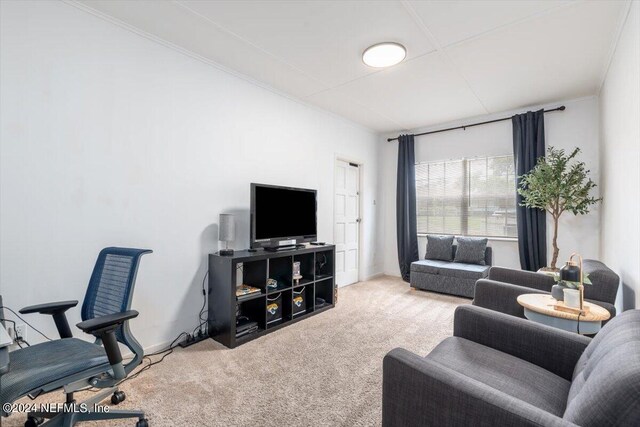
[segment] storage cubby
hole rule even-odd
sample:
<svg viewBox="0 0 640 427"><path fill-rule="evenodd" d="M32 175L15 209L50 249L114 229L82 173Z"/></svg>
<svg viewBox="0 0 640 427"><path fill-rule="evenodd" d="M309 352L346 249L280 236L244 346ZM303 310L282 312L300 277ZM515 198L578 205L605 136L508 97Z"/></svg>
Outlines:
<svg viewBox="0 0 640 427"><path fill-rule="evenodd" d="M266 289L267 269L267 260L259 260L257 261L247 261L239 263L236 263L236 270L240 280L238 284L243 284L257 287L264 290Z"/></svg>
<svg viewBox="0 0 640 427"><path fill-rule="evenodd" d="M266 327L266 321L264 309L265 305L265 296L263 293L261 297L243 301L237 302L236 307L235 319L237 325L239 321L250 321L257 322L258 326L258 330L240 337L237 336L238 333L235 327L233 328L235 332L236 338L243 338L258 332L263 331Z"/></svg>
<svg viewBox="0 0 640 427"><path fill-rule="evenodd" d="M334 245L312 246L288 250L284 252L270 252L262 250L255 252L240 250L229 256L214 254L209 255L208 329L210 337L230 348L232 348L268 333L318 313L334 306ZM244 316L251 322L257 322L257 330L242 336L238 336L237 316ZM259 288L263 291L236 299L236 287L239 283ZM301 262L301 284L293 284L293 261ZM265 286L269 277L279 281L278 289L269 289ZM326 302L321 311L315 307L315 297L322 297ZM294 298L303 297L300 306L295 306ZM277 309L271 314L266 310L275 308L269 304L277 304ZM316 262L320 253L320 263Z"/></svg>
<svg viewBox="0 0 640 427"><path fill-rule="evenodd" d="M300 270L302 277L297 284L295 281L294 282L294 286L304 285L311 283L315 280L315 253L309 253L307 254L296 255L292 258L294 262L300 262Z"/></svg>
<svg viewBox="0 0 640 427"><path fill-rule="evenodd" d="M334 285L334 281L331 279L327 279L316 282L315 287L315 297L319 297L325 300L325 305L321 307L316 305L315 304L315 309L319 309L328 306L332 305L334 300L334 291L335 293ZM315 303L315 298L314 299L314 305Z"/></svg>
<svg viewBox="0 0 640 427"><path fill-rule="evenodd" d="M292 267L293 257L289 256L284 256L277 258L272 258L268 260L268 279L275 279L278 283L278 287L275 289L267 289L268 293L280 292L285 289L292 287Z"/></svg>
<svg viewBox="0 0 640 427"><path fill-rule="evenodd" d="M334 251L332 250L328 251L318 251L315 255L315 280L318 281L325 280L333 277L334 271Z"/></svg>

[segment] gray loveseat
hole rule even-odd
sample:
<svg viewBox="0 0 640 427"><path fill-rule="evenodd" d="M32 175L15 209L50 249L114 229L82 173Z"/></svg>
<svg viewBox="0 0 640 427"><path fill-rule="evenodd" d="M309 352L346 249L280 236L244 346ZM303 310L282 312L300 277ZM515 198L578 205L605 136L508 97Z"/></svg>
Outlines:
<svg viewBox="0 0 640 427"><path fill-rule="evenodd" d="M640 310L626 311L611 321L593 339L476 306L464 305L455 309L454 336L445 339L425 358L400 348L388 352L383 361L383 394L382 425L410 427L425 426L564 426L568 427L639 426L640 419Z"/></svg>
<svg viewBox="0 0 640 427"><path fill-rule="evenodd" d="M517 303L517 297L522 294L531 293L550 293L551 287L556 283L550 276L533 272L496 267L492 267L487 278L477 281L473 304L483 307L524 318L524 308ZM617 313L614 305L620 281L619 276L600 261L588 259L583 262L584 272L589 274L592 285L585 285L584 295L586 300L602 306L610 312L612 319Z"/></svg>
<svg viewBox="0 0 640 427"><path fill-rule="evenodd" d="M410 278L410 286L414 288L470 298L474 298L474 287L477 280L487 277L492 263L492 252L491 247L486 247L485 254L485 265L458 263L450 261L432 260L427 259L413 262L411 265ZM452 259L455 259L455 254L457 249L457 245L453 245L452 249L453 253Z"/></svg>

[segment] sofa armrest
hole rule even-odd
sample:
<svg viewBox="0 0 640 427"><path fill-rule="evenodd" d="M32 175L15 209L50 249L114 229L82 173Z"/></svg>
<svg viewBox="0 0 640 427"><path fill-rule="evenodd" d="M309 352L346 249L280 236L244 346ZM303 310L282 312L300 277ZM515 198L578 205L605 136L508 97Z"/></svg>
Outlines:
<svg viewBox="0 0 640 427"><path fill-rule="evenodd" d="M555 283L554 279L547 275L529 271L510 269L502 267L492 267L489 272L488 279L496 281L503 282L535 289L550 292L552 287Z"/></svg>
<svg viewBox="0 0 640 427"><path fill-rule="evenodd" d="M558 417L461 374L426 358L421 357L401 348L397 348L388 353L383 360L383 398L382 421L383 427L401 426L405 427L436 426L488 425L535 426L575 426Z"/></svg>
<svg viewBox="0 0 640 427"><path fill-rule="evenodd" d="M484 262L485 260L485 265L490 266L492 265L493 261L493 252L491 247L489 246L487 246L485 250L485 255Z"/></svg>
<svg viewBox="0 0 640 427"><path fill-rule="evenodd" d="M476 306L464 305L456 308L454 319L454 336L464 338L511 355L539 366L571 382L575 366L591 339L580 335Z"/></svg>
<svg viewBox="0 0 640 427"><path fill-rule="evenodd" d="M527 287L486 279L479 279L475 285L473 305L489 309L514 316L524 318L524 309L517 301L517 297L524 294L537 293L549 293Z"/></svg>

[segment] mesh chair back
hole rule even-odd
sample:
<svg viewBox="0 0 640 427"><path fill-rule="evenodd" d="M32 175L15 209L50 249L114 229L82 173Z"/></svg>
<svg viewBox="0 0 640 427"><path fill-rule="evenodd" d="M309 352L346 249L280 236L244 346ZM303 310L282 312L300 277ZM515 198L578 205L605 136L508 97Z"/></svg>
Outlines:
<svg viewBox="0 0 640 427"><path fill-rule="evenodd" d="M122 312L130 309L140 256L153 251L144 249L138 249L110 247L102 250L97 259L83 303L81 315L83 321L100 316ZM126 345L130 344L122 327L116 332L117 340Z"/></svg>

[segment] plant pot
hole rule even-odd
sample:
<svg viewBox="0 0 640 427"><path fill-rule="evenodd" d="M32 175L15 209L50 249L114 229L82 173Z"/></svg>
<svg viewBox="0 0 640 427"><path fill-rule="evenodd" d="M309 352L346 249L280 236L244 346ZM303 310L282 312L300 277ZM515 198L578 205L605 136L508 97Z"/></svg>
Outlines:
<svg viewBox="0 0 640 427"><path fill-rule="evenodd" d="M552 286L551 293L552 297L558 301L563 301L564 299L564 289L570 289L569 287L563 284L557 284Z"/></svg>

